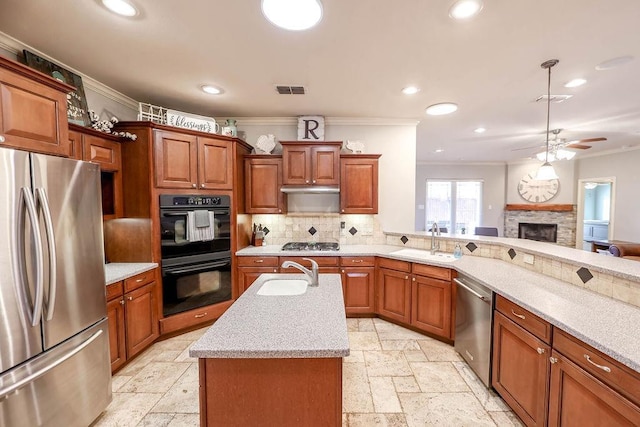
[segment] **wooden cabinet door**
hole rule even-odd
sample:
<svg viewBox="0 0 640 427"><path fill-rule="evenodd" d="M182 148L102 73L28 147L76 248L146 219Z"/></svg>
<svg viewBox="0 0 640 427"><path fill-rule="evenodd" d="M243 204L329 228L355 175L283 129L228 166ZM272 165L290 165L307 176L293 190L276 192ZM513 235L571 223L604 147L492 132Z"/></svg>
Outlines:
<svg viewBox="0 0 640 427"><path fill-rule="evenodd" d="M83 158L82 134L79 132L69 130L69 151L68 156L73 159L82 160Z"/></svg>
<svg viewBox="0 0 640 427"><path fill-rule="evenodd" d="M379 314L407 324L410 322L410 314L411 282L408 274L393 270L383 268L379 268L377 282L377 314Z"/></svg>
<svg viewBox="0 0 640 427"><path fill-rule="evenodd" d="M84 135L82 140L83 152L82 156L83 160L99 164L102 171L119 171L121 168L121 148L120 143L101 138L91 135Z"/></svg>
<svg viewBox="0 0 640 427"><path fill-rule="evenodd" d="M341 213L352 214L378 214L378 156L365 158L348 156L342 156L340 160L341 167L340 178L340 207Z"/></svg>
<svg viewBox="0 0 640 427"><path fill-rule="evenodd" d="M347 267L341 269L342 283L345 308L347 315L355 313L362 314L373 314L375 310L374 288L375 278L375 267Z"/></svg>
<svg viewBox="0 0 640 427"><path fill-rule="evenodd" d="M285 195L280 190L282 183L282 158L251 158L245 160L245 209L246 213L259 214L286 213Z"/></svg>
<svg viewBox="0 0 640 427"><path fill-rule="evenodd" d="M67 104L66 93L32 80L4 67L5 63L12 68L24 67L0 58L0 138L0 145L19 149L63 156L69 156L69 139L67 115Z"/></svg>
<svg viewBox="0 0 640 427"><path fill-rule="evenodd" d="M311 147L308 145L299 145L283 144L283 150L282 154L283 162L283 184L288 185L311 185Z"/></svg>
<svg viewBox="0 0 640 427"><path fill-rule="evenodd" d="M254 283L253 282L262 274L271 273L278 273L278 267L240 267L237 269L238 275L238 290L239 296Z"/></svg>
<svg viewBox="0 0 640 427"><path fill-rule="evenodd" d="M312 146L310 150L311 176L311 185L340 185L340 146L333 145L327 146L320 145L318 146Z"/></svg>
<svg viewBox="0 0 640 427"><path fill-rule="evenodd" d="M549 426L630 426L640 426L640 408L626 399L562 355L554 350L552 357L549 414Z"/></svg>
<svg viewBox="0 0 640 427"><path fill-rule="evenodd" d="M156 293L156 283L152 282L131 292L125 294L126 345L128 358L132 357L144 349L154 341L159 335L159 328L157 312Z"/></svg>
<svg viewBox="0 0 640 427"><path fill-rule="evenodd" d="M112 372L119 368L126 360L125 326L124 300L122 295L119 298L112 300L107 303L107 311L109 334L111 368Z"/></svg>
<svg viewBox="0 0 640 427"><path fill-rule="evenodd" d="M412 281L412 295L411 324L412 325L425 331L446 338L451 338L451 282L422 276L413 276Z"/></svg>
<svg viewBox="0 0 640 427"><path fill-rule="evenodd" d="M204 189L217 189L228 190L232 189L233 165L233 155L232 144L228 141L219 140L212 138L198 137L198 174L199 188Z"/></svg>
<svg viewBox="0 0 640 427"><path fill-rule="evenodd" d="M519 417L529 426L546 426L546 420L549 391L548 385L550 369L550 346L511 321L500 313L494 311L492 384L495 389Z"/></svg>
<svg viewBox="0 0 640 427"><path fill-rule="evenodd" d="M155 181L157 187L166 188L191 188L195 189L197 186L197 158L198 154L197 137L174 132L162 131L154 131L154 149Z"/></svg>

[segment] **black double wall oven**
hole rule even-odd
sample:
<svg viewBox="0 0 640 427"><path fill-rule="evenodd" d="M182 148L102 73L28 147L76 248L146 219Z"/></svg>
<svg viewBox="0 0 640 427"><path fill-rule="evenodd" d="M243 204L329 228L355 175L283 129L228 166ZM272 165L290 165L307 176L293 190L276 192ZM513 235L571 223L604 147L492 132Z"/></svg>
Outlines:
<svg viewBox="0 0 640 427"><path fill-rule="evenodd" d="M230 197L226 195L213 196L189 195L160 195L160 219L163 302L163 313L165 317L196 308L231 300L232 296L231 269L231 238Z"/></svg>

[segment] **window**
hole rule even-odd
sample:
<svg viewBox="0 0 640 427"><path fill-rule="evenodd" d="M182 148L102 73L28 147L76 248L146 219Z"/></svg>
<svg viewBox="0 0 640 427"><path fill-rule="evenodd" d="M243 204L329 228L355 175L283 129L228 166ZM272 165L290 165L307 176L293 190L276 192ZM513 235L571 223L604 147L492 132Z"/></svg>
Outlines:
<svg viewBox="0 0 640 427"><path fill-rule="evenodd" d="M426 191L426 211L425 218L426 224L425 228L428 232L435 221L440 228L446 228L448 233L463 233L463 228L466 233L481 225L482 187L482 181L461 181L427 180Z"/></svg>

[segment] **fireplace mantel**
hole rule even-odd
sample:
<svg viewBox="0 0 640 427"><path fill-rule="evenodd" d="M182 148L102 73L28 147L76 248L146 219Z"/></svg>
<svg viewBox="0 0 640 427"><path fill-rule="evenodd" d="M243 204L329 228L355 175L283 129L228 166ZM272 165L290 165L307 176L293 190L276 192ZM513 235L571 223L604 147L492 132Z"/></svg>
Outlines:
<svg viewBox="0 0 640 427"><path fill-rule="evenodd" d="M540 211L563 212L570 212L574 210L574 205L570 204L508 204L505 206L505 210L510 211Z"/></svg>

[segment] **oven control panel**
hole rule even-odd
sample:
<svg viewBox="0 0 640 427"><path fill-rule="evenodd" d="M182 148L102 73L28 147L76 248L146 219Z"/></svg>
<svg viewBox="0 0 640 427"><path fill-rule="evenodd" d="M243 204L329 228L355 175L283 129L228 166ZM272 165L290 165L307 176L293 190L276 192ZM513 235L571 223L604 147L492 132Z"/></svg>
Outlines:
<svg viewBox="0 0 640 427"><path fill-rule="evenodd" d="M205 207L209 206L222 207L229 207L230 203L230 199L229 196L212 196L190 195L160 195L160 207L191 206L200 206Z"/></svg>

